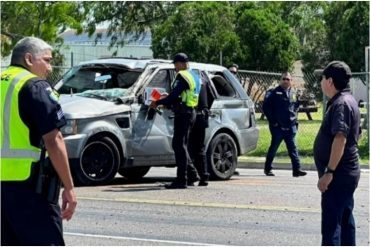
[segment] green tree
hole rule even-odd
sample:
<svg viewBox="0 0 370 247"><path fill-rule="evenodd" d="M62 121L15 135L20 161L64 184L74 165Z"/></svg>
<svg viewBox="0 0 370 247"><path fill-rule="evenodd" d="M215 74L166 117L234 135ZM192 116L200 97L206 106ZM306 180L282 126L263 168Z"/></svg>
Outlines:
<svg viewBox="0 0 370 247"><path fill-rule="evenodd" d="M327 31L327 41L330 60L343 60L351 67L352 71L365 71L364 47L369 46L369 2L345 2L331 2L325 14L325 18Z"/></svg>
<svg viewBox="0 0 370 247"><path fill-rule="evenodd" d="M237 19L236 31L240 38L241 47L243 55L241 59L244 68L245 67L256 70L271 71L282 71L291 69L294 61L297 59L299 44L297 38L286 23L275 13L268 8L259 7L259 6L254 7L247 3L247 7L243 11L237 10L238 14ZM244 8L243 5L238 8Z"/></svg>
<svg viewBox="0 0 370 247"><path fill-rule="evenodd" d="M203 62L220 64L220 54L222 51L223 63L228 65L240 56L239 41L238 37L234 31L234 26L235 20L233 8L226 2L189 2L180 5L177 9L174 14L169 17L166 21L155 26L152 33L152 46L154 57L166 58L170 58L175 54L179 52L184 52L188 54L192 61Z"/></svg>
<svg viewBox="0 0 370 247"><path fill-rule="evenodd" d="M10 54L11 49L17 41L26 36L36 36L54 45L56 51L63 41L58 35L68 28L68 27L76 29L78 32L82 32L82 27L81 23L84 18L84 13L79 3L77 2L29 2L21 1L17 2L1 1L1 55L5 56Z"/></svg>
<svg viewBox="0 0 370 247"><path fill-rule="evenodd" d="M290 70L298 55L299 43L297 38L288 25L280 17L273 6L265 3L243 3L237 6L236 12L238 21L236 27L236 31L240 38L241 49L243 55L240 59L242 68L246 68L256 70L281 72ZM247 92L253 100L258 100L261 96L277 77L264 77L263 81L260 78L251 76L247 81ZM277 3L272 3L275 7Z"/></svg>

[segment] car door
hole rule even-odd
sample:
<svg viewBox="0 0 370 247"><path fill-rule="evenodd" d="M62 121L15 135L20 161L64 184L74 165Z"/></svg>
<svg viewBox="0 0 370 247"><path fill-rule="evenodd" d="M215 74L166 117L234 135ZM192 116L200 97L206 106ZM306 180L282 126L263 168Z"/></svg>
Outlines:
<svg viewBox="0 0 370 247"><path fill-rule="evenodd" d="M248 101L240 97L235 87L233 86L234 82L232 82L230 77L229 77L221 71L212 73L211 79L214 86L217 92L217 98L213 104L212 112L216 113L221 114L222 118L222 122L227 125L232 129L236 128L240 130L249 128L251 124L250 121L250 115L251 113L248 105Z"/></svg>
<svg viewBox="0 0 370 247"><path fill-rule="evenodd" d="M173 76L173 69L157 68L143 85L142 89L138 93L140 100L131 105L132 113L132 136L130 142L131 153L134 159L134 165L157 165L174 164L174 155L172 147L173 125L173 114L171 110L167 109L161 109L159 114L156 112L149 108L145 101L146 88L159 88L169 93L171 83Z"/></svg>

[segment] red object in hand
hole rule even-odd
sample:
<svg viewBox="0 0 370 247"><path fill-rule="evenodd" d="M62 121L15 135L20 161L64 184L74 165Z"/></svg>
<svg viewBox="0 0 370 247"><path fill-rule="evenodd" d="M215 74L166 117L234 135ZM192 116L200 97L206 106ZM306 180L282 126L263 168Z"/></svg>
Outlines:
<svg viewBox="0 0 370 247"><path fill-rule="evenodd" d="M161 95L159 91L155 89L153 89L151 93L151 97L153 101L154 99L156 101L160 99L161 97Z"/></svg>

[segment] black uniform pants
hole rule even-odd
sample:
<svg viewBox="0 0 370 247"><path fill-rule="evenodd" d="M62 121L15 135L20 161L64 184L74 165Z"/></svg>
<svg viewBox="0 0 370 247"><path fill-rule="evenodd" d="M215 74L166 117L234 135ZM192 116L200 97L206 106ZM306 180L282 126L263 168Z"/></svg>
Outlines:
<svg viewBox="0 0 370 247"><path fill-rule="evenodd" d="M272 168L272 163L276 154L277 151L283 139L286 144L287 149L291 160L292 166L293 171L296 171L300 169L300 163L298 151L295 141L295 137L297 132L297 128L294 124L289 130L283 130L279 127L277 127L269 126L270 131L271 135L271 143L266 157L265 166L265 171L270 171Z"/></svg>
<svg viewBox="0 0 370 247"><path fill-rule="evenodd" d="M22 246L31 245L35 246L46 245L65 245L63 235L62 222L60 208L58 205L53 205L34 191L34 186L28 182L1 182L1 245L15 245Z"/></svg>
<svg viewBox="0 0 370 247"><path fill-rule="evenodd" d="M340 246L355 246L356 244L355 230L356 230L354 217L352 213L354 206L354 199L353 197L355 189L355 186L350 186L330 184L329 189L322 194L321 206L322 208L322 224L321 228L322 236L322 245L325 246L335 245Z"/></svg>
<svg viewBox="0 0 370 247"><path fill-rule="evenodd" d="M192 159L194 165L197 170L201 180L205 181L209 181L209 175L207 167L206 156L205 146L204 142L207 125L205 117L203 114L197 114L197 116L193 127L190 132L189 141L188 147L190 156Z"/></svg>
<svg viewBox="0 0 370 247"><path fill-rule="evenodd" d="M176 182L183 184L187 184L187 170L196 171L193 165L192 165L190 156L188 150L188 143L190 130L194 123L195 119L195 110L190 108L185 109L180 112L175 112L174 125L174 133L172 142L172 146L175 154L175 158L177 167L177 175Z"/></svg>

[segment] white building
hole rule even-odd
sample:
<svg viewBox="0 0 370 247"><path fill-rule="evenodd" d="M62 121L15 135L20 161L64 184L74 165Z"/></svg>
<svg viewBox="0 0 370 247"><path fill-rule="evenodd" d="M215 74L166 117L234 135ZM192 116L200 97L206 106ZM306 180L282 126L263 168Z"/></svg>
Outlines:
<svg viewBox="0 0 370 247"><path fill-rule="evenodd" d="M132 40L133 35L126 35L125 40L125 45L122 47L109 48L110 37L106 37L107 29L97 29L95 33L90 38L86 32L78 35L77 35L74 30L69 30L61 34L60 36L64 41L61 51L65 58L63 66L66 67L70 67L84 61L105 57L112 57L112 54L117 50L116 58L117 57L152 58L153 58L153 53L151 49L151 32L144 33L143 38L136 40ZM10 63L10 56L1 58L1 67L7 67ZM101 38L96 42L95 41L97 34L101 34Z"/></svg>
<svg viewBox="0 0 370 247"><path fill-rule="evenodd" d="M61 51L65 58L64 65L68 67L75 65L83 61L104 57L112 57L113 53L117 50L116 57L153 58L153 53L151 49L151 33L149 32L145 33L143 38L136 40L132 40L132 35L127 35L125 38L125 44L122 48L120 46L109 48L110 37L106 37L107 29L97 29L95 33L90 38L85 32L77 36L74 30L68 30L60 35L64 41ZM97 34L102 36L96 41Z"/></svg>

